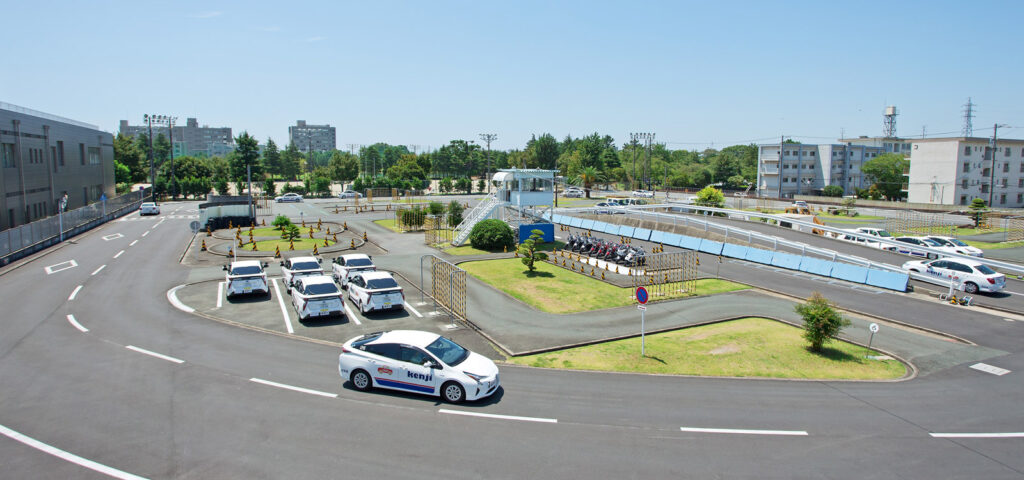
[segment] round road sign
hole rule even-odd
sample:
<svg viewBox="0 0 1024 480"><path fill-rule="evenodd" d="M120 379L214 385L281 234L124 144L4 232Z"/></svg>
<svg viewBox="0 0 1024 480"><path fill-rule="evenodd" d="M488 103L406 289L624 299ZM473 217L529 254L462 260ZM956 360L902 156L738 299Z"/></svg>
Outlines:
<svg viewBox="0 0 1024 480"><path fill-rule="evenodd" d="M649 298L648 292L645 288L641 286L636 289L636 297L637 301L641 304L646 304Z"/></svg>
<svg viewBox="0 0 1024 480"><path fill-rule="evenodd" d="M877 323L871 323L869 326L869 330L873 333L877 333L879 331L879 327Z"/></svg>

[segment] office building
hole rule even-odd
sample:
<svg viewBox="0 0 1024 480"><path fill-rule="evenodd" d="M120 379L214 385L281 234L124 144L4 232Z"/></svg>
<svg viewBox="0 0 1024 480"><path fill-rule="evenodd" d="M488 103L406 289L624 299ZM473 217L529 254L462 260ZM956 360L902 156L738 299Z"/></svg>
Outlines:
<svg viewBox="0 0 1024 480"><path fill-rule="evenodd" d="M185 155L194 156L224 156L234 150L234 141L231 127L219 127L199 126L197 119L191 117L186 119L185 125L175 125L173 132L173 152L176 157ZM121 134L135 137L141 134L148 134L150 128L145 125L129 125L127 120L121 120L119 130ZM155 138L161 133L170 140L171 137L168 128L163 126L153 126L153 137Z"/></svg>
<svg viewBox="0 0 1024 480"><path fill-rule="evenodd" d="M791 198L795 195L820 195L826 185L840 185L848 195L854 193L857 188L867 188L871 185L863 177L860 168L863 163L886 152L883 146L876 146L845 144L824 144L818 145L795 143L758 145L758 167L757 184L759 196L783 198Z"/></svg>
<svg viewBox="0 0 1024 480"><path fill-rule="evenodd" d="M59 201L66 193L68 200L66 208L70 210L98 201L104 195L111 199L115 193L113 135L102 131L96 126L0 102L0 230L31 222L57 213Z"/></svg>
<svg viewBox="0 0 1024 480"><path fill-rule="evenodd" d="M1024 140L998 139L993 153L991 139L976 137L950 137L946 138L928 138L911 140L909 177L904 189L907 193L907 202L952 205L969 205L974 198L981 198L995 208L1024 208Z"/></svg>
<svg viewBox="0 0 1024 480"><path fill-rule="evenodd" d="M295 126L288 127L289 135L289 141L294 143L300 151L307 153L311 150L314 152L327 152L336 149L336 128L329 125L312 125L308 124L303 120L298 120Z"/></svg>

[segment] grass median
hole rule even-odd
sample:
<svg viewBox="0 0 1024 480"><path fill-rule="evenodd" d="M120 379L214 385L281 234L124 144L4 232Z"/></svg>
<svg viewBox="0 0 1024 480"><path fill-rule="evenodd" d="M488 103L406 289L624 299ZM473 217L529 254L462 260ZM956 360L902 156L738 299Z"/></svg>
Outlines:
<svg viewBox="0 0 1024 480"><path fill-rule="evenodd" d="M870 359L865 357L879 354L866 348L837 340L831 343L820 354L809 351L801 329L769 319L751 317L646 336L646 356L640 357L641 338L633 338L539 354L510 358L512 363L537 367L643 373L714 376L816 379L876 380L898 379L906 375L906 366L896 359Z"/></svg>
<svg viewBox="0 0 1024 480"><path fill-rule="evenodd" d="M541 311L562 314L626 306L636 304L632 297L634 289L619 287L589 276L573 272L549 263L536 262L536 272L528 273L520 258L477 261L461 263L459 266L478 279ZM701 279L696 282L696 292L679 293L673 297L685 297L718 293L745 289L749 286L723 280L711 279Z"/></svg>

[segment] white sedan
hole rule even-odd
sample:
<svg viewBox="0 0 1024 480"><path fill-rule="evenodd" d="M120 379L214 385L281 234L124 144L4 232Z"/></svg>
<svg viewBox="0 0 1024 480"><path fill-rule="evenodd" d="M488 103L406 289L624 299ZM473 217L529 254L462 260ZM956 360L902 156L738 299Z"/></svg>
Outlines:
<svg viewBox="0 0 1024 480"><path fill-rule="evenodd" d="M349 276L348 285L348 292L349 300L360 309L363 314L376 310L404 309L404 296L403 289L394 279L390 273L384 272L371 271L369 272L354 272Z"/></svg>
<svg viewBox="0 0 1024 480"><path fill-rule="evenodd" d="M141 204L139 211L140 216L149 215L159 215L160 211L159 207L156 203L150 202L145 202Z"/></svg>
<svg viewBox="0 0 1024 480"><path fill-rule="evenodd" d="M282 268L283 283L289 288L294 285L297 278L310 275L320 275L324 274L320 259L312 256L301 256L286 259L279 264Z"/></svg>
<svg viewBox="0 0 1024 480"><path fill-rule="evenodd" d="M350 275L356 272L367 271L375 271L376 268L372 261L371 257L365 254L348 254L339 256L333 260L332 273L334 280L340 284L343 289L347 288Z"/></svg>
<svg viewBox="0 0 1024 480"><path fill-rule="evenodd" d="M938 254L931 253L916 247L921 247L933 249L939 249L938 243L923 237L903 236L892 239L899 242L896 246L896 251L899 253L913 256L924 257L931 259L937 258Z"/></svg>
<svg viewBox="0 0 1024 480"><path fill-rule="evenodd" d="M654 196L654 192L645 190L636 190L632 192L632 196L636 197L645 198L653 198Z"/></svg>
<svg viewBox="0 0 1024 480"><path fill-rule="evenodd" d="M268 265L255 260L240 261L232 262L230 266L225 265L223 269L226 273L226 296L230 298L236 295L245 294L253 294L258 293L264 295L269 295L267 276L264 270Z"/></svg>
<svg viewBox="0 0 1024 480"><path fill-rule="evenodd" d="M303 202L303 197L296 193L287 193L282 195L275 198L275 202L279 203L288 202Z"/></svg>
<svg viewBox="0 0 1024 480"><path fill-rule="evenodd" d="M973 294L979 291L988 292L997 292L1005 288L1005 276L998 273L989 267L977 261L961 259L944 258L930 261L911 261L903 264L902 268L907 271L920 273L937 281L931 283L946 285L951 280L962 286L967 293Z"/></svg>
<svg viewBox="0 0 1024 480"><path fill-rule="evenodd" d="M291 290L292 303L300 321L312 317L344 315L344 308L341 293L331 277L326 275L315 275L298 278Z"/></svg>
<svg viewBox="0 0 1024 480"><path fill-rule="evenodd" d="M935 242L945 249L956 253L978 257L983 257L983 251L976 247L971 246L954 237L940 236L927 236L926 238Z"/></svg>
<svg viewBox="0 0 1024 480"><path fill-rule="evenodd" d="M344 342L339 359L339 373L342 379L349 380L357 390L366 391L374 387L441 396L448 402L457 403L467 400L475 400L489 396L496 392L500 385L498 368L490 359L468 350L449 339L430 332L403 330L370 333Z"/></svg>
<svg viewBox="0 0 1024 480"><path fill-rule="evenodd" d="M338 195L340 199L358 199L364 197L361 193L349 190L347 190Z"/></svg>

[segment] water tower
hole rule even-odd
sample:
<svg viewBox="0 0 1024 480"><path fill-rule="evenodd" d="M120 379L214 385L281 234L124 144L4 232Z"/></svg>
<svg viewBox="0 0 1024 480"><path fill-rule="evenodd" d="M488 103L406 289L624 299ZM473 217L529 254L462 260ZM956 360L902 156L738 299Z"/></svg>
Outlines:
<svg viewBox="0 0 1024 480"><path fill-rule="evenodd" d="M887 106L885 108L883 130L883 138L897 138L896 122L896 118L898 114L897 108L894 106Z"/></svg>

